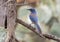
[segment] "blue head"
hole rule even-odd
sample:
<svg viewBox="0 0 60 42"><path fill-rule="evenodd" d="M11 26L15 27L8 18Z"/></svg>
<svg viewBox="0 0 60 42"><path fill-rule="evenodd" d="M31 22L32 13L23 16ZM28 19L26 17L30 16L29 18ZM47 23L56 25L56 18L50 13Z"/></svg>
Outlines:
<svg viewBox="0 0 60 42"><path fill-rule="evenodd" d="M33 8L29 9L26 10L29 10L32 14L36 14L36 10Z"/></svg>

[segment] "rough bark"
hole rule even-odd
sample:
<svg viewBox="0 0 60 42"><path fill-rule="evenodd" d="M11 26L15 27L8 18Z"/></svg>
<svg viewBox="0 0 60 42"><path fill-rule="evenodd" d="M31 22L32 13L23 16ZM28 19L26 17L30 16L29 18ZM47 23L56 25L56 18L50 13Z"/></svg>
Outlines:
<svg viewBox="0 0 60 42"><path fill-rule="evenodd" d="M7 8L6 12L7 11L6 17L7 15L7 33L6 37L5 42L17 42L15 36L16 23L16 18L17 16L16 11L17 13L16 8L16 4L15 6L16 0L11 0L13 1L10 0L10 2L6 4L6 10Z"/></svg>
<svg viewBox="0 0 60 42"><path fill-rule="evenodd" d="M16 19L18 20L16 22L26 27L35 33L39 36L41 37L41 35L39 33L34 30L34 27L31 26L20 19ZM60 42L60 38L59 38L55 36L50 34L42 34L42 36L46 37L45 38L54 40Z"/></svg>
<svg viewBox="0 0 60 42"><path fill-rule="evenodd" d="M15 6L16 0L0 0L0 26L6 27L5 26L5 22L6 22L7 26L7 33L6 37L5 42L17 42L19 41L15 38L15 34L16 24L16 16L17 18L16 9L16 4ZM6 21L5 21L5 17L7 17L6 20Z"/></svg>

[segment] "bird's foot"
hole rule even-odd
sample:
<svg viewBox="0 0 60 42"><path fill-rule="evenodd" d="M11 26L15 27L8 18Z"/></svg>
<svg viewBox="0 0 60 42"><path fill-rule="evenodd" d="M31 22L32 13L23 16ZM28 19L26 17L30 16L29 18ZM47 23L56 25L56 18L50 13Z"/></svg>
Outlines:
<svg viewBox="0 0 60 42"><path fill-rule="evenodd" d="M41 38L46 39L43 35L42 31L40 31L38 32Z"/></svg>

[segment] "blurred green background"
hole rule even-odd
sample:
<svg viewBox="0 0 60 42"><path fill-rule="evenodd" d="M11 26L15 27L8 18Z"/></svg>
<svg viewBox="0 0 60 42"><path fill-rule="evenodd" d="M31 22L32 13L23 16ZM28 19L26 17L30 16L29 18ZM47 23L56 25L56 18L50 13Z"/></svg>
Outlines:
<svg viewBox="0 0 60 42"><path fill-rule="evenodd" d="M44 34L45 33L49 34L49 33L53 35L57 35L55 36L60 37L60 0L41 0L41 2L38 8L36 8L38 15L39 19L39 23ZM39 38L39 36L38 36L34 33L25 27L19 24L18 24L16 28L15 34L16 32L16 38L22 42L56 42L56 41L45 39ZM17 10L18 17L17 18L21 19L27 23L30 24L32 22L28 19L30 18L28 17L30 12L27 10L25 10L31 7L27 6L21 6L23 7L19 7ZM4 28L0 27L0 42L3 42L4 38L5 40L6 34L6 30Z"/></svg>

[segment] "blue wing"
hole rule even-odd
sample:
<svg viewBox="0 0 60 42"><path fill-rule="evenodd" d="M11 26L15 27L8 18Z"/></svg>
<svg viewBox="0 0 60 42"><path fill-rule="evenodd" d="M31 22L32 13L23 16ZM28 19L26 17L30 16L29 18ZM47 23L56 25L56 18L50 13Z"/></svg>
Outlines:
<svg viewBox="0 0 60 42"><path fill-rule="evenodd" d="M31 21L35 23L38 23L38 17L36 16L30 16L32 15L29 16Z"/></svg>

